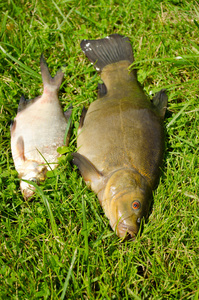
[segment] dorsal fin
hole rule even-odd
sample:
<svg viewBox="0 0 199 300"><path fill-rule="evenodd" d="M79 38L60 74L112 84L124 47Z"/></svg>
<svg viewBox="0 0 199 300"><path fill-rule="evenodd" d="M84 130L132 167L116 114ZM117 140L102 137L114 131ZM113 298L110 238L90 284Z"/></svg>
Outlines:
<svg viewBox="0 0 199 300"><path fill-rule="evenodd" d="M40 96L36 97L32 99L25 99L24 95L22 95L19 102L18 109L18 113L22 111L28 107L42 97Z"/></svg>

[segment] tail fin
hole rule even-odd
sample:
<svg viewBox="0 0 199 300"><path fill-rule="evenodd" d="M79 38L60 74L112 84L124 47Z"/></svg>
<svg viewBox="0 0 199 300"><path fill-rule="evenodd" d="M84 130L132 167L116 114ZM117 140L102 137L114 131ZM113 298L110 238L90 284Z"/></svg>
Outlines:
<svg viewBox="0 0 199 300"><path fill-rule="evenodd" d="M97 71L102 71L102 70L106 65L121 61L122 60L128 60L131 64L134 60L133 51L130 43L129 38L123 36L118 34L113 34L105 38L97 40L82 40L80 45L83 51L88 58L91 62L91 63L95 63L94 67L95 67Z"/></svg>
<svg viewBox="0 0 199 300"><path fill-rule="evenodd" d="M59 88L62 82L64 75L64 74L60 69L53 78L51 77L47 64L43 55L42 53L40 60L40 65L42 77L43 82L44 86L48 85L54 90L59 90Z"/></svg>

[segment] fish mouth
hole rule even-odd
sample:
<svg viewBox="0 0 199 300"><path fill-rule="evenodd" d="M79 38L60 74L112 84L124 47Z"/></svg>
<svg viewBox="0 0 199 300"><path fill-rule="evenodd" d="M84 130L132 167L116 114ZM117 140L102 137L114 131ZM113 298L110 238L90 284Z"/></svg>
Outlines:
<svg viewBox="0 0 199 300"><path fill-rule="evenodd" d="M135 240L136 236L137 236L138 230L133 226L123 225L125 224L119 223L116 229L117 235L122 238L126 239L124 240L128 240L130 239Z"/></svg>
<svg viewBox="0 0 199 300"><path fill-rule="evenodd" d="M35 192L35 187L32 185L22 180L20 183L20 187L24 200L27 200L33 196Z"/></svg>
<svg viewBox="0 0 199 300"><path fill-rule="evenodd" d="M33 189L26 189L22 190L22 194L25 200L27 200L33 196L35 192L35 191L33 186L29 187Z"/></svg>

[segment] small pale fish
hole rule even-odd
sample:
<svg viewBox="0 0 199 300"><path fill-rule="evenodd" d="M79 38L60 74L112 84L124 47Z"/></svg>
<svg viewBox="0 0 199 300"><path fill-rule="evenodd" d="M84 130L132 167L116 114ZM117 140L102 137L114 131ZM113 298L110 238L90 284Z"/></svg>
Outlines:
<svg viewBox="0 0 199 300"><path fill-rule="evenodd" d="M22 96L19 103L17 115L11 125L11 149L14 162L19 178L39 183L45 179L47 171L54 169L57 165L57 159L60 155L57 151L58 147L63 146L66 128L72 111L71 109L63 113L58 97L58 92L64 75L60 68L54 78L51 77L48 67L42 54L40 61L40 64L44 90L42 95L30 100L27 100ZM20 186L24 199L27 199L33 195L35 190L34 186L22 180L20 182ZM65 144L68 144L69 140L70 131L69 129Z"/></svg>
<svg viewBox="0 0 199 300"><path fill-rule="evenodd" d="M157 186L159 179L164 147L164 134L163 121L167 105L167 96L164 89L156 94L152 101L149 100L138 82L135 70L129 71L129 67L134 61L132 48L128 38L117 34L113 34L103 39L95 40L85 40L81 41L81 47L86 55L100 74L103 83L98 85L98 99L89 105L88 112L84 109L81 117L77 140L78 152L73 154L73 161L78 167L85 181L97 195L112 228L119 237L129 237L134 239L138 233L142 218L148 217L152 199L152 192Z"/></svg>

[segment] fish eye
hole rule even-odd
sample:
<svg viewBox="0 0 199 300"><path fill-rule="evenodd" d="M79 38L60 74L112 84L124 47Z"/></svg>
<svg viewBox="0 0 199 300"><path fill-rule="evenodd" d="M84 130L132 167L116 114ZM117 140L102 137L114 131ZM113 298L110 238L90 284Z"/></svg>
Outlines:
<svg viewBox="0 0 199 300"><path fill-rule="evenodd" d="M139 210L141 206L141 205L140 201L136 200L132 202L132 208L135 210Z"/></svg>
<svg viewBox="0 0 199 300"><path fill-rule="evenodd" d="M37 179L36 178L32 178L30 181L34 183L37 183Z"/></svg>

